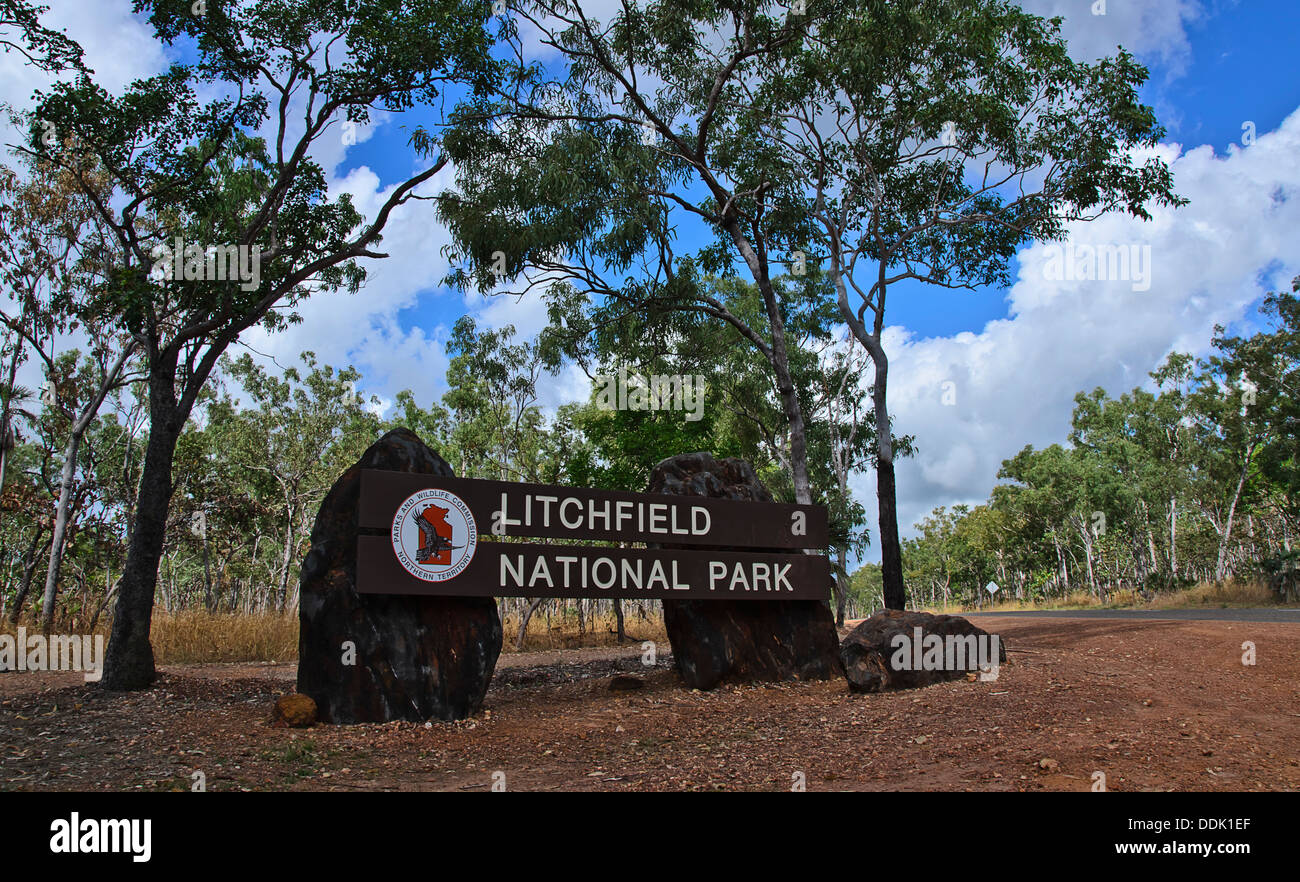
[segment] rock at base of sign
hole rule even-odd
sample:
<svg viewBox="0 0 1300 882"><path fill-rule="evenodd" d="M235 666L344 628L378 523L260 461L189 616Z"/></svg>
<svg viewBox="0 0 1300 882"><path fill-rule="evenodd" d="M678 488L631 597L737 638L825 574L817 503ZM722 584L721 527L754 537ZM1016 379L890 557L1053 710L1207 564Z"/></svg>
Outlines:
<svg viewBox="0 0 1300 882"><path fill-rule="evenodd" d="M843 640L840 651L851 690L858 692L878 692L890 689L916 688L950 680L965 679L968 672L978 671L981 659L993 664L991 637L985 632L960 616L938 615L914 611L884 610L864 620ZM910 649L915 642L918 627L923 641L933 634L941 639L974 637L987 648L985 658L972 658L963 650L963 663L950 666L946 664L937 667L914 664ZM903 646L908 654L905 663L896 668L891 662ZM997 665L1006 663L1006 651L999 638ZM908 642L895 641L901 634Z"/></svg>
<svg viewBox="0 0 1300 882"><path fill-rule="evenodd" d="M834 620L827 602L815 600L664 600L664 621L678 671L688 687L708 690L724 683L827 679L843 675ZM657 465L650 476L649 492L759 502L774 501L749 464L740 459L715 459L705 452L674 456ZM730 548L722 550L761 551L765 549ZM766 549L787 552L791 549Z"/></svg>
<svg viewBox="0 0 1300 882"><path fill-rule="evenodd" d="M308 728L316 722L317 716L317 706L313 699L309 696L299 693L280 697L274 704L272 716L272 726L278 728Z"/></svg>
<svg viewBox="0 0 1300 882"><path fill-rule="evenodd" d="M451 467L411 431L398 428L381 437L335 483L321 505L311 536L311 547L301 569L299 690L316 701L320 722L343 723L465 719L481 709L502 645L502 626L494 599L356 593L356 565L361 469L377 469L451 477Z"/></svg>

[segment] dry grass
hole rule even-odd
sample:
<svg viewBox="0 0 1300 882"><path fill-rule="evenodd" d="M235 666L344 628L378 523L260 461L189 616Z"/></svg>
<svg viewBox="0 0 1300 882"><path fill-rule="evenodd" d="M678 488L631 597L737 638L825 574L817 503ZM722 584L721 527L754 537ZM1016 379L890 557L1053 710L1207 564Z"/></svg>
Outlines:
<svg viewBox="0 0 1300 882"><path fill-rule="evenodd" d="M1231 580L1217 583L1201 583L1183 590L1157 593L1145 600L1135 591L1129 590L1114 592L1107 595L1104 603L1086 590L1074 591L1067 595L1037 602L1011 599L979 607L958 605L929 611L957 613L973 611L985 612L1052 609L1059 610L1112 609L1164 610L1207 608L1251 608L1279 606L1281 601L1261 580Z"/></svg>
<svg viewBox="0 0 1300 882"><path fill-rule="evenodd" d="M188 611L173 614L155 613L151 637L158 664L183 664L244 661L296 661L298 648L298 617L296 613L211 614L205 611ZM579 630L575 616L553 617L549 625L545 614L536 614L530 621L522 651L531 651L617 645L615 617L611 614L588 618L585 629ZM635 641L652 640L667 644L667 638L661 616L655 614L646 619L630 614L625 619L626 634ZM518 619L508 614L503 620L503 651L514 653Z"/></svg>
<svg viewBox="0 0 1300 882"><path fill-rule="evenodd" d="M211 613L201 609L171 613L155 612L151 629L151 639L157 664L185 664L247 661L284 662L297 660L299 624L297 613Z"/></svg>
<svg viewBox="0 0 1300 882"><path fill-rule="evenodd" d="M617 646L616 619L611 613L589 617L583 629L579 629L576 618L571 615L563 619L553 618L549 625L544 614L535 614L529 622L522 651L533 651L587 647ZM668 641L661 614L656 612L644 618L630 613L625 616L625 635L632 641L655 641L666 646ZM504 641L503 652L515 652L518 620L516 616L509 614L503 619Z"/></svg>
<svg viewBox="0 0 1300 882"><path fill-rule="evenodd" d="M191 610L172 613L156 610L152 618L150 638L157 664L186 664L252 661L295 661L298 653L298 614L258 613L211 613L204 610ZM57 625L51 630L60 634L85 634L84 630ZM94 632L108 639L111 623L102 621ZM29 635L39 633L39 625L33 621L23 621ZM17 630L5 620L0 632L12 634Z"/></svg>
<svg viewBox="0 0 1300 882"><path fill-rule="evenodd" d="M1278 597L1263 581L1230 581L1219 583L1201 583L1184 591L1158 594L1145 606L1151 609L1193 608L1207 606L1226 608L1231 607L1257 607L1282 605Z"/></svg>
<svg viewBox="0 0 1300 882"><path fill-rule="evenodd" d="M298 658L299 619L297 613L211 613L204 610L192 610L169 613L159 610L154 613L151 628L151 640L157 664L197 664L231 662L293 662ZM529 651L617 645L615 617L611 614L588 619L585 629L579 630L575 616L553 617L549 626L545 614L536 614L530 622L523 649ZM667 638L661 615L656 612L645 619L632 613L626 617L625 630L629 639L637 641L651 640L667 645ZM503 620L503 652L514 652L518 619L508 614ZM32 622L23 622L29 635L39 633L39 627ZM109 625L102 622L96 631L108 639ZM14 634L14 630L6 620L0 627L0 633ZM70 633L56 626L55 633Z"/></svg>

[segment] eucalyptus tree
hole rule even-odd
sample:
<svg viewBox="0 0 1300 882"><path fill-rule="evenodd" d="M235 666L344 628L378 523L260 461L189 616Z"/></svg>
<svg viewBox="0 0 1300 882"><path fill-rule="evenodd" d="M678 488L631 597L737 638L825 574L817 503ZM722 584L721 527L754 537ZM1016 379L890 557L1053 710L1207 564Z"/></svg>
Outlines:
<svg viewBox="0 0 1300 882"><path fill-rule="evenodd" d="M1255 381L1273 392L1273 440L1262 452L1258 460L1261 472L1275 490L1282 516L1282 540L1286 551L1290 553L1292 542L1291 526L1300 516L1300 296L1300 276L1292 281L1291 292L1275 292L1266 299L1261 309L1274 326L1264 334L1271 357Z"/></svg>
<svg viewBox="0 0 1300 882"><path fill-rule="evenodd" d="M1142 440L1143 446L1158 459L1156 480L1160 486L1162 498L1167 500L1166 558L1171 583L1179 578L1178 530L1180 497L1184 496L1189 476L1188 462L1194 421L1190 409L1189 392L1194 380L1195 364L1190 354L1174 352L1169 354L1159 368L1150 374L1158 390L1152 409L1151 416Z"/></svg>
<svg viewBox="0 0 1300 882"><path fill-rule="evenodd" d="M1070 225L1116 209L1147 219L1149 204L1177 204L1168 167L1142 150L1156 144L1162 133L1151 110L1140 103L1137 92L1147 73L1125 51L1090 64L1071 60L1059 31L1060 19L1044 20L1002 0L867 0L827 16L813 16L798 51L775 57L757 95L765 116L757 122L757 138L771 145L770 168L789 171L770 180L771 189L797 192L810 212L812 244L832 279L843 319L872 357L880 536L887 605L900 607L905 599L897 527L894 457L887 396L889 364L884 345L887 297L895 286L918 295L928 285L956 288L1009 284L1009 262L1023 242L1064 238Z"/></svg>
<svg viewBox="0 0 1300 882"><path fill-rule="evenodd" d="M467 477L483 477L509 481L537 481L536 441L543 427L538 398L538 381L544 368L533 341L515 341L515 328L509 324L499 329L480 329L470 316L462 316L454 325L446 346L450 361L447 372L448 391L442 396L450 421L447 442L459 475Z"/></svg>
<svg viewBox="0 0 1300 882"><path fill-rule="evenodd" d="M630 318L686 312L726 323L768 362L789 428L790 467L797 502L812 500L806 452L806 423L791 369L786 316L808 292L806 286L777 279L788 267L772 259L773 231L801 225L807 212L776 199L754 166L756 122L768 108L749 105L749 86L759 55L795 48L804 24L780 21L762 12L770 5L746 2L711 5L680 1L625 3L603 24L572 0L524 0L509 7L521 24L515 38L516 55L526 57L530 39L559 54L560 75L552 76L543 65L527 65L513 88L486 99L446 143L456 161L457 187L439 199L439 211L453 234L460 265L451 278L463 286L523 293L543 287L551 298L553 316L576 338ZM762 311L752 318L740 316L712 293L706 277L733 274L740 263L761 295ZM696 224L705 243L680 254L680 224Z"/></svg>
<svg viewBox="0 0 1300 882"><path fill-rule="evenodd" d="M84 437L109 392L131 380L129 365L136 352L136 342L114 326L114 317L95 307L93 290L104 281L108 262L108 231L95 213L95 202L108 196L105 177L74 143L60 152L54 162L28 156L22 173L0 166L0 286L9 302L0 307L0 320L15 336L0 413L0 439L10 435L15 372L19 363L29 351L42 361L47 380L40 396L46 404L68 410L63 457L43 599L41 625L47 634L52 624L79 454ZM95 372L56 371L57 346L82 338ZM4 479L5 451L0 449L0 487ZM59 384L63 374L76 391Z"/></svg>
<svg viewBox="0 0 1300 882"><path fill-rule="evenodd" d="M92 355L81 361L76 350L65 353L60 362L75 364L78 370L60 370L60 363L40 353L47 363L48 407L63 416L61 429L65 438L52 531L51 544L44 589L40 624L43 632L48 634L52 626L62 565L70 522L77 505L74 498L77 492L75 484L83 440L109 392L128 384L138 378L124 369L136 349L132 341L125 341L115 348L110 337L91 337Z"/></svg>
<svg viewBox="0 0 1300 882"><path fill-rule="evenodd" d="M0 50L5 54L16 52L24 57L27 63L47 72L55 73L69 69L82 69L83 53L81 47L63 32L52 29L42 23L42 17L49 7L37 5L25 0L0 0Z"/></svg>
<svg viewBox="0 0 1300 882"><path fill-rule="evenodd" d="M0 292L3 296L0 317L6 331L5 378L0 395L0 484L3 488L8 453L13 447L14 418L25 413L14 405L32 404L33 391L16 385L17 371L33 351L48 362L54 357L53 338L58 332L68 330L69 316L54 305L67 303L75 286L76 253L86 216L66 186L69 177L59 175L51 164L29 161L17 170L0 164Z"/></svg>
<svg viewBox="0 0 1300 882"><path fill-rule="evenodd" d="M414 0L405 4L358 4L344 0L249 0L196 5L185 0L135 0L161 41L193 59L111 94L89 76L56 84L39 96L26 151L57 162L44 136L74 140L108 175L113 197L95 205L118 247L111 280L100 292L103 310L113 312L139 345L148 373L150 429L134 524L101 683L112 689L142 688L155 679L149 622L172 490L171 466L177 440L218 359L243 331L260 324L274 331L294 319L294 306L315 291L358 290L366 274L358 260L385 257L376 247L393 214L448 163L438 141L449 103L487 88L500 71L493 58L488 5L470 0ZM347 194L332 196L314 150L346 125L366 124L375 111L403 112L418 106L429 111L412 137L417 171L389 186L373 217L364 218Z"/></svg>
<svg viewBox="0 0 1300 882"><path fill-rule="evenodd" d="M326 493L337 475L360 456L378 435L379 418L367 408L378 401L366 401L355 391L360 374L353 368L338 370L319 364L313 352L302 352L303 371L291 364L277 377L246 355L222 360L222 374L238 385L246 397L246 407L235 411L229 398L208 408L208 433L212 435L217 456L230 464L232 471L245 473L245 487L260 483L247 478L250 474L265 477L265 499L270 507L279 511L282 530L281 552L274 576L274 604L280 611L295 603L288 593L292 565L311 524L312 502Z"/></svg>
<svg viewBox="0 0 1300 882"><path fill-rule="evenodd" d="M1153 115L1136 97L1147 72L1125 53L1093 63L1074 62L1059 35L1059 20L1043 20L1001 0L812 0L789 5L759 0L706 4L677 0L623 3L607 22L597 22L575 0L525 0L512 7L567 68L563 83L539 79L483 109L494 121L473 126L455 140L459 190L440 204L467 261L464 277L486 289L520 276L524 288L552 284L558 298L598 297L606 307L690 309L732 325L769 359L791 430L793 476L797 501L810 502L805 419L791 375L776 269L821 263L830 274L841 316L872 357L879 517L886 604L904 605L884 343L886 292L900 282L960 287L1009 283L1008 265L1020 243L1064 236L1068 225L1116 208L1147 218L1147 204L1177 202L1165 163L1140 154L1162 135ZM747 324L700 288L699 273L729 271L744 266L764 298L766 327ZM677 253L691 223L710 241L690 254Z"/></svg>
<svg viewBox="0 0 1300 882"><path fill-rule="evenodd" d="M1296 374L1300 367L1300 335L1291 324L1300 312L1288 295L1274 296L1265 305L1280 322L1277 328L1248 337L1229 336L1218 326L1211 344L1216 351L1198 362L1199 372L1189 402L1194 422L1194 495L1198 506L1219 537L1214 578L1224 580L1231 568L1229 556L1240 505L1262 491L1258 458L1277 443L1283 433L1294 429ZM1272 462L1275 477L1277 461Z"/></svg>

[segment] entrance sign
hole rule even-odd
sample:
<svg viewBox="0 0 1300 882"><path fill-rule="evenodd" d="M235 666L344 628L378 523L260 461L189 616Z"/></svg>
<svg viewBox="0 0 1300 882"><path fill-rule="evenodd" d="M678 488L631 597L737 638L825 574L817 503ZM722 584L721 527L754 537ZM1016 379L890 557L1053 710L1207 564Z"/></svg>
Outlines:
<svg viewBox="0 0 1300 882"><path fill-rule="evenodd" d="M828 521L824 506L748 502L690 496L677 496L434 476L363 469L358 527L389 529L396 510L411 495L432 487L445 490L467 503L482 535L762 548L823 549L828 543Z"/></svg>
<svg viewBox="0 0 1300 882"><path fill-rule="evenodd" d="M828 518L824 507L536 485L370 470L362 470L358 522L357 590L361 593L486 597L505 596L658 599L828 599L831 579L829 558L800 552L827 546ZM756 550L655 549L502 541L506 537L693 545Z"/></svg>
<svg viewBox="0 0 1300 882"><path fill-rule="evenodd" d="M480 542L471 562L454 578L428 582L410 573L394 554L387 536L360 536L358 550L357 592L362 593L445 595L650 599L719 599L732 600L825 599L830 591L829 559L819 555L617 548L504 542Z"/></svg>

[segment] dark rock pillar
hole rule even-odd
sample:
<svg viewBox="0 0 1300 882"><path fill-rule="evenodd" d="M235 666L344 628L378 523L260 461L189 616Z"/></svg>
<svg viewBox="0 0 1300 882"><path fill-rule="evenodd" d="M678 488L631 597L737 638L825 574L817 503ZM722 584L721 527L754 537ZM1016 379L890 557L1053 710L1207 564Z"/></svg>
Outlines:
<svg viewBox="0 0 1300 882"><path fill-rule="evenodd" d="M724 682L751 682L826 679L844 675L833 616L827 602L812 600L668 600L663 602L665 623L677 669L690 688L711 689ZM739 459L716 460L708 453L691 453L670 458L657 465L650 476L649 492L764 502L774 501L749 464ZM722 549L753 552L761 549Z"/></svg>
<svg viewBox="0 0 1300 882"><path fill-rule="evenodd" d="M451 476L451 467L408 429L394 429L378 440L337 480L322 503L311 535L311 548L301 568L300 632L298 691L315 700L320 721L334 723L463 719L479 711L502 646L502 626L494 599L367 594L356 592L357 518L362 468Z"/></svg>

